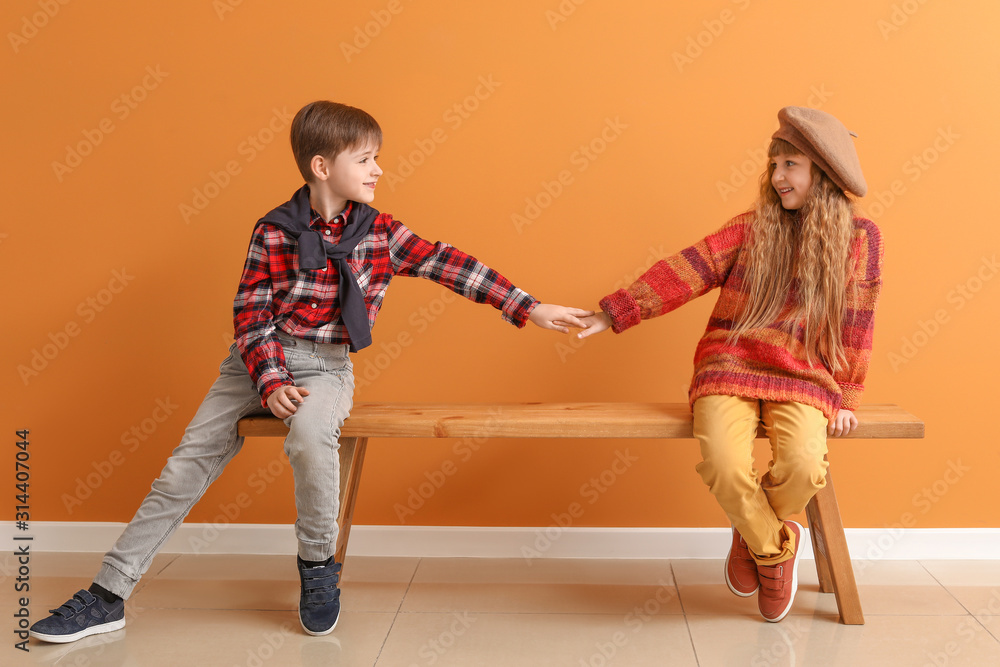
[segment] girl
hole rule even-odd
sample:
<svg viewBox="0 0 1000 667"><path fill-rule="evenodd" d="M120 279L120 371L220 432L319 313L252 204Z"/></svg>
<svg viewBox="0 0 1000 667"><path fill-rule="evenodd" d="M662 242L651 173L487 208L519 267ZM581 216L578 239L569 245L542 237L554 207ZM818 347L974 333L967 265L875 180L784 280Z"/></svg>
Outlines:
<svg viewBox="0 0 1000 667"><path fill-rule="evenodd" d="M849 131L829 113L801 107L785 107L778 113L779 125L768 148L769 164L760 179L760 193L753 209L730 220L722 228L692 246L654 265L631 286L602 298L599 313L584 319L589 328L578 334L581 338L612 328L616 333L672 310L718 286L722 291L696 351L689 400L703 459L696 469L733 524L732 545L725 564L725 582L734 593L745 598L758 591L758 610L767 621L779 622L790 610L795 595L802 526L786 518L801 511L826 481L826 435L846 435L858 425L853 411L859 405L872 345L873 319L880 291L883 249L880 231L872 221L855 216L851 194L862 197L867 189ZM771 445L773 459L761 481L753 467L752 448L759 420L763 423Z"/></svg>

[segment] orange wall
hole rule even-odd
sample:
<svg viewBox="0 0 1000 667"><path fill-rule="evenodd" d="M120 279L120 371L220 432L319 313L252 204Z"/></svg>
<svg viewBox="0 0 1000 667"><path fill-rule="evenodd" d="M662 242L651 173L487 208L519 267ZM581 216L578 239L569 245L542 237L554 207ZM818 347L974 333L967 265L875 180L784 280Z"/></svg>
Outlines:
<svg viewBox="0 0 1000 667"><path fill-rule="evenodd" d="M374 203L430 240L445 240L477 256L544 301L588 307L661 257L698 240L750 204L761 162L752 157L768 141L781 105L813 105L836 114L854 131L871 194L862 203L883 230L887 250L883 293L865 402L896 402L927 421L925 441L833 442L831 456L846 524L881 528L911 512L917 527L1000 526L995 498L998 277L995 262L1000 232L989 198L996 189L999 46L994 35L1000 9L994 2L627 2L518 1L501 3L376 1L224 4L225 0L169 3L58 3L17 0L0 9L8 44L1 64L8 94L2 107L6 214L0 222L0 259L9 297L3 334L3 433L12 459L15 428L30 428L33 520L128 521L207 390L232 338L231 305L253 223L301 185L287 145L289 115L314 98L339 100L370 110L386 131L381 163L387 172ZM621 336L606 334L580 345L567 336L505 325L494 310L458 298L430 281L395 280L375 329L376 344L355 357L356 370L384 366L356 395L356 401L685 401L694 348L717 296L712 294ZM472 450L458 441L384 440L370 446L356 522L396 525L409 493L443 467L456 472L404 521L430 525L545 525L576 501L586 507L576 526L722 526L726 521L693 469L698 459L694 441L495 441ZM293 522L291 473L277 440L252 440L188 519L211 522L243 492L250 501L237 522ZM610 465L619 450L638 459L605 493L582 487ZM380 354L404 332L413 339L389 364ZM547 200L544 189L566 170L562 192ZM40 372L23 378L37 351L53 358L35 360ZM515 225L513 214L536 216L530 224ZM1 516L14 518L10 493Z"/></svg>

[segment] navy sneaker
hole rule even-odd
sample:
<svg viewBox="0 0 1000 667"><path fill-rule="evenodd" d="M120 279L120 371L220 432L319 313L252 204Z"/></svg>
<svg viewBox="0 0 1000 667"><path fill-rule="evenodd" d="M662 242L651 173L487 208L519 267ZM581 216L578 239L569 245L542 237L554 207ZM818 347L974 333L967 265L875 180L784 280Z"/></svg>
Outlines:
<svg viewBox="0 0 1000 667"><path fill-rule="evenodd" d="M111 604L105 602L86 590L80 590L68 601L56 609L49 610L52 615L34 623L28 631L31 636L43 641L55 643L66 643L75 641L91 635L115 631L125 626L124 609L124 599Z"/></svg>
<svg viewBox="0 0 1000 667"><path fill-rule="evenodd" d="M308 635L319 636L329 634L335 628L339 618L340 608L340 590L338 586L342 564L334 562L331 557L329 564L324 566L309 567L297 556L297 562L301 584L301 591L299 605L299 618L303 628Z"/></svg>

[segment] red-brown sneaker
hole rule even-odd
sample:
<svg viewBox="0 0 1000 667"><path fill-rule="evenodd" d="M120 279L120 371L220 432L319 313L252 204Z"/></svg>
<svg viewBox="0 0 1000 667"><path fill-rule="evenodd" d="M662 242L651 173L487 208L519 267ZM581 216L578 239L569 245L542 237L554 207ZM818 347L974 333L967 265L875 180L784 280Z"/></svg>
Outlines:
<svg viewBox="0 0 1000 667"><path fill-rule="evenodd" d="M794 534L794 556L790 559L774 565L757 565L760 584L760 589L758 595L758 604L761 615L768 621L777 622L783 619L791 608L797 588L797 566L802 550L801 546L802 526L796 522L786 520L784 523L790 533Z"/></svg>
<svg viewBox="0 0 1000 667"><path fill-rule="evenodd" d="M734 527L732 531L732 544L725 563L725 579L728 587L735 594L741 597L749 597L758 590L759 584L757 565L753 559L746 543L738 531Z"/></svg>

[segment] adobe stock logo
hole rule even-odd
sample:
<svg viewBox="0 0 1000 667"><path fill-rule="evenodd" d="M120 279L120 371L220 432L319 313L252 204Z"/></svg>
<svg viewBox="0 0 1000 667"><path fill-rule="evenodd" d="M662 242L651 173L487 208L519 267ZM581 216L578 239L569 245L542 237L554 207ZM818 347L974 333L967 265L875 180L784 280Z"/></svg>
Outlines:
<svg viewBox="0 0 1000 667"><path fill-rule="evenodd" d="M887 18L881 18L876 22L876 26L884 40L887 42L891 35L898 31L909 22L913 15L915 15L928 0L905 0L901 3L893 4L892 10Z"/></svg>
<svg viewBox="0 0 1000 667"><path fill-rule="evenodd" d="M117 129L114 121L109 115L99 120L95 128L82 130L82 138L72 145L66 144L64 162L52 161L52 167L57 181L61 183L65 177L82 164L84 158L92 154L105 138ZM160 65L145 67L146 74L139 83L113 100L110 105L110 111L120 121L127 119L133 112L162 82L170 74L161 70Z"/></svg>
<svg viewBox="0 0 1000 667"><path fill-rule="evenodd" d="M72 339L79 335L83 329L75 319L71 319L60 329L55 332L49 332L47 342L31 350L31 357L28 364L18 364L17 369L18 375L26 387L33 378L38 377L69 345ZM111 278L105 286L79 303L75 311L85 325L94 321L111 303L135 278L124 269L114 270Z"/></svg>
<svg viewBox="0 0 1000 667"><path fill-rule="evenodd" d="M347 63L349 63L383 33L397 15L404 10L401 0L390 0L384 8L370 10L369 14L373 18L362 25L355 26L351 43L341 41L339 45Z"/></svg>
<svg viewBox="0 0 1000 667"><path fill-rule="evenodd" d="M68 4L70 0L39 0L37 4L41 11L37 11L29 16L23 16L20 29L17 33L8 31L8 39L15 54L19 52L20 48L27 44L29 40L37 36L38 32L49 24L50 20L60 12L62 5Z"/></svg>
<svg viewBox="0 0 1000 667"><path fill-rule="evenodd" d="M441 127L436 127L423 138L414 139L413 143L416 148L399 156L395 170L385 168L382 179L392 191L415 173L416 169L427 162L428 158L435 153L439 145L448 140L450 135ZM447 123L452 131L458 130L503 83L494 79L494 74L478 76L476 88L471 93L448 107L441 116L443 122Z"/></svg>
<svg viewBox="0 0 1000 667"><path fill-rule="evenodd" d="M225 20L227 15L235 11L236 7L241 6L244 0L213 0L212 6L220 22Z"/></svg>
<svg viewBox="0 0 1000 667"><path fill-rule="evenodd" d="M938 308L928 320L918 319L917 325L908 336L904 335L901 339L901 344L897 349L889 351L887 359L893 371L898 373L901 367L913 360L952 319L952 314L948 308ZM946 295L945 300L956 312L961 310L978 295L1000 271L1000 264L995 253L991 257L982 256L979 265L964 281L957 283Z"/></svg>
<svg viewBox="0 0 1000 667"><path fill-rule="evenodd" d="M568 169L563 169L551 180L542 179L540 187L535 193L524 198L525 205L522 209L511 214L511 221L518 234L522 234L526 228L534 223L576 180L574 173ZM583 173L608 149L609 145L615 142L629 126L617 116L613 119L606 117L600 131L586 143L581 143L568 159L570 164L575 167L578 173Z"/></svg>
<svg viewBox="0 0 1000 667"><path fill-rule="evenodd" d="M103 459L91 461L91 469L81 476L77 476L73 494L63 493L61 499L68 514L72 515L75 507L80 506L96 492L126 463L129 455L139 449L142 442L146 441L153 433L177 411L180 406L172 402L169 396L155 400L155 406L148 416L121 434L120 440L125 449L112 449Z"/></svg>
<svg viewBox="0 0 1000 667"><path fill-rule="evenodd" d="M696 33L688 36L684 48L673 52L672 59L679 72L683 74L686 67L690 66L708 50L725 31L728 26L736 22L739 15L731 9L725 8L714 18L701 21L702 29ZM751 0L731 0L741 11L745 11L751 4Z"/></svg>
<svg viewBox="0 0 1000 667"><path fill-rule="evenodd" d="M236 148L236 153L243 158L242 162L237 159L230 159L218 170L210 169L207 179L199 186L193 187L190 202L181 202L178 207L182 219L188 224L209 206L232 182L234 177L242 173L245 166L250 164L270 145L278 138L291 123L294 117L285 106L280 109L274 107L270 119L254 133L248 135Z"/></svg>
<svg viewBox="0 0 1000 667"><path fill-rule="evenodd" d="M544 15L551 29L555 31L560 23L566 22L572 14L574 14L579 6L583 4L587 0L561 0L555 10L551 9L546 10Z"/></svg>

